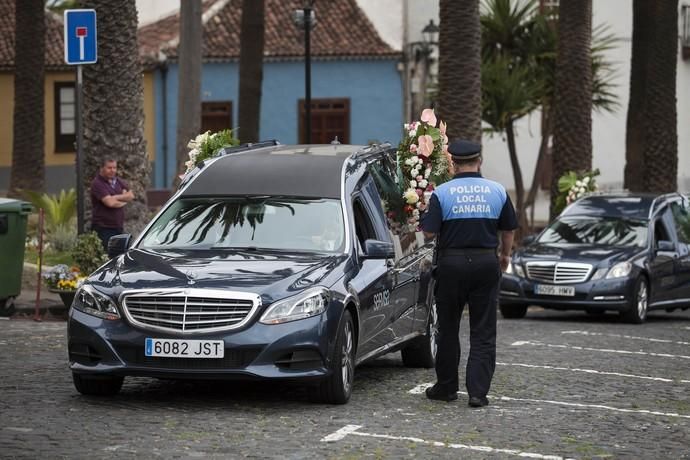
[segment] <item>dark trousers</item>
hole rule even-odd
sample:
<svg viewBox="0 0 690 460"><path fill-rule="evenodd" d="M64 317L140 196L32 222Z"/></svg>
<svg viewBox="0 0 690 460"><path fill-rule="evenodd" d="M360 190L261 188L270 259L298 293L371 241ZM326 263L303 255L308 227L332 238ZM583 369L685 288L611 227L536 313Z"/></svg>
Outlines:
<svg viewBox="0 0 690 460"><path fill-rule="evenodd" d="M113 236L118 235L124 233L122 228L109 228L92 225L92 230L96 232L101 240L105 251L107 254L108 246L107 248L109 238Z"/></svg>
<svg viewBox="0 0 690 460"><path fill-rule="evenodd" d="M473 255L469 254L458 254L438 257L436 301L439 325L438 349L436 359L436 370L438 385L450 392L458 392L458 368L460 360L459 324L465 304L469 304L470 330L470 350L466 370L466 386L469 396L484 397L488 393L495 368L496 356L496 346L497 296L501 274L496 254L486 253Z"/></svg>

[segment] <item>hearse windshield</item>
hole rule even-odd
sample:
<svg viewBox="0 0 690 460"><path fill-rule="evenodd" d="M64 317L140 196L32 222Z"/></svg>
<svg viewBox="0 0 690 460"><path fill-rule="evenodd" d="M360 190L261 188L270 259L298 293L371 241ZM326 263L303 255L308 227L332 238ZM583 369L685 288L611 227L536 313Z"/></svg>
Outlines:
<svg viewBox="0 0 690 460"><path fill-rule="evenodd" d="M623 218L618 218L591 216L574 216L560 218L551 223L538 239L538 243L551 244L583 244L642 247L646 246L648 227L646 221Z"/></svg>
<svg viewBox="0 0 690 460"><path fill-rule="evenodd" d="M145 235L139 246L143 249L158 250L178 249L193 250L229 250L236 249L294 251L303 252L343 252L345 236L343 217L340 201L335 199L308 199L281 197L197 197L179 199L162 213Z"/></svg>

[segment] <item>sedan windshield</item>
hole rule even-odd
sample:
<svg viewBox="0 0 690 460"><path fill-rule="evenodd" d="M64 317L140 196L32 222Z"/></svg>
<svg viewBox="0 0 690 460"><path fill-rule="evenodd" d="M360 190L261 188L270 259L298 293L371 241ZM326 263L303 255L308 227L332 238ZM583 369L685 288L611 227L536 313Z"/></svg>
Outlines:
<svg viewBox="0 0 690 460"><path fill-rule="evenodd" d="M268 249L286 251L342 252L344 245L344 225L340 201L332 199L298 199L282 197L224 197L220 198L182 198L173 203L156 221L143 238L139 247L146 249L251 249Z"/></svg>
<svg viewBox="0 0 690 460"><path fill-rule="evenodd" d="M648 229L646 221L620 218L574 216L560 218L551 223L538 239L538 243L581 244L645 247L647 240L647 233Z"/></svg>

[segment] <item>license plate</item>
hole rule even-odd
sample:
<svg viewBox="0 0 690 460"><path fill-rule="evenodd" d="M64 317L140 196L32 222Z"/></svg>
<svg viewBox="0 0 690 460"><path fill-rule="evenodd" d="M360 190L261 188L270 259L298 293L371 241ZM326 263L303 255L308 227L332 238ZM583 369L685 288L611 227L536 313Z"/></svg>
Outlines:
<svg viewBox="0 0 690 460"><path fill-rule="evenodd" d="M173 339L166 339L146 338L145 345L145 355L151 357L171 357L194 358L224 358L224 341L220 340L195 340Z"/></svg>
<svg viewBox="0 0 690 460"><path fill-rule="evenodd" d="M539 284L534 286L534 290L535 294L543 295L560 296L575 296L575 288L572 286L541 285Z"/></svg>

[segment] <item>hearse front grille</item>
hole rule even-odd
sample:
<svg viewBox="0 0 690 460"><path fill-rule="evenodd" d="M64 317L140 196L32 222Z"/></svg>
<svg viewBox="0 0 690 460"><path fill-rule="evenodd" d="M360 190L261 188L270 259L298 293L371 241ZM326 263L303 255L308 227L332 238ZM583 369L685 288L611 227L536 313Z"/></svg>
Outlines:
<svg viewBox="0 0 690 460"><path fill-rule="evenodd" d="M528 278L535 281L539 281L557 284L572 284L585 282L588 278L592 271L593 266L589 264L574 263L566 262L528 262L526 265L527 274Z"/></svg>
<svg viewBox="0 0 690 460"><path fill-rule="evenodd" d="M172 332L197 333L227 330L238 328L246 324L260 305L259 295L240 292L198 289L173 290L142 290L125 292L122 297L122 305L128 319L135 325L148 329Z"/></svg>

